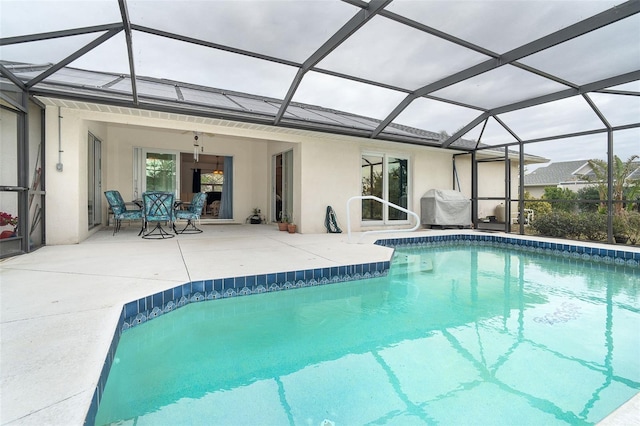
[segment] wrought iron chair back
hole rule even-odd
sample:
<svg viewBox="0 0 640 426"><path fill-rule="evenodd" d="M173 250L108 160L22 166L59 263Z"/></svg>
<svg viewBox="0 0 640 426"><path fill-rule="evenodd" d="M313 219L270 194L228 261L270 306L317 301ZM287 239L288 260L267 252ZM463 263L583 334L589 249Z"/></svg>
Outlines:
<svg viewBox="0 0 640 426"><path fill-rule="evenodd" d="M188 212L199 217L201 215L206 201L207 195L206 193L199 193L195 194L189 207Z"/></svg>
<svg viewBox="0 0 640 426"><path fill-rule="evenodd" d="M150 231L144 234L143 238L171 238L175 236L162 228L161 222L166 222L172 227L175 220L174 205L174 194L169 192L152 191L143 193L143 203L144 219L147 224L150 222L156 222L156 226Z"/></svg>
<svg viewBox="0 0 640 426"><path fill-rule="evenodd" d="M120 230L122 220L143 220L143 212L140 210L128 210L124 201L118 190L109 190L104 192L105 196L114 215L114 229L113 236ZM144 220L143 222L143 227L138 235L142 234L144 227Z"/></svg>
<svg viewBox="0 0 640 426"><path fill-rule="evenodd" d="M104 193L114 215L119 215L125 211L126 211L126 205L118 190L109 190Z"/></svg>
<svg viewBox="0 0 640 426"><path fill-rule="evenodd" d="M180 231L176 231L176 233L200 233L203 231L196 227L192 221L199 220L204 206L207 198L207 193L198 193L194 195L194 196L188 210L180 210L176 211L176 218L179 219L187 220L187 223L184 228Z"/></svg>

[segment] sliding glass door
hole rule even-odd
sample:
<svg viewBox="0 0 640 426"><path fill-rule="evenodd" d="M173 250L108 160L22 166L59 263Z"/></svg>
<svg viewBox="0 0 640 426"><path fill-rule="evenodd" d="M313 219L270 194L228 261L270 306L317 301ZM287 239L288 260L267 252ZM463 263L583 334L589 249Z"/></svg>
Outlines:
<svg viewBox="0 0 640 426"><path fill-rule="evenodd" d="M363 153L361 159L361 184L363 196L374 196L404 208L408 210L409 179L409 159L385 154ZM406 213L383 204L375 200L365 199L362 203L362 221L368 224L386 224L396 221L407 221Z"/></svg>

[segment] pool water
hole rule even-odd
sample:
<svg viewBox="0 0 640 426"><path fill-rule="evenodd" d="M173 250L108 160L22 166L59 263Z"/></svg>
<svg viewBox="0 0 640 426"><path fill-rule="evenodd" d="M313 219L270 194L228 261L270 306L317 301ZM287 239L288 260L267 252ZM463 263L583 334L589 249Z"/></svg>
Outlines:
<svg viewBox="0 0 640 426"><path fill-rule="evenodd" d="M640 270L633 268L478 246L446 246L434 248L396 250L389 275L385 277L192 304L123 333L96 417L96 424L310 425L417 424L547 425L596 423L640 391Z"/></svg>

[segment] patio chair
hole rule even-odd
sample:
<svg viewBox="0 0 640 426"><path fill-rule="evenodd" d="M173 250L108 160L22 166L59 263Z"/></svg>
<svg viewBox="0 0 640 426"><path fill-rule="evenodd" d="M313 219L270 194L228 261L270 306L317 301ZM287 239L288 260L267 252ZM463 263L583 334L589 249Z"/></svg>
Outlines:
<svg viewBox="0 0 640 426"><path fill-rule="evenodd" d="M196 193L194 196L188 210L176 210L176 219L187 220L187 223L181 231L177 231L174 224L174 231L181 234L185 233L189 234L194 233L201 233L203 231L194 225L194 221L199 220L207 197L207 193Z"/></svg>
<svg viewBox="0 0 640 426"><path fill-rule="evenodd" d="M114 230L113 235L119 232L122 220L138 220L142 221L143 225L138 235L142 234L144 230L143 210L128 210L124 201L118 190L109 190L104 192L106 198L113 213L114 219Z"/></svg>
<svg viewBox="0 0 640 426"><path fill-rule="evenodd" d="M153 239L158 239L173 238L175 235L166 231L162 226L163 221L172 227L175 220L174 205L174 194L167 192L158 192L154 191L143 193L143 210L144 214L145 228L147 227L149 222L156 222L156 226L149 231L143 234L142 238Z"/></svg>

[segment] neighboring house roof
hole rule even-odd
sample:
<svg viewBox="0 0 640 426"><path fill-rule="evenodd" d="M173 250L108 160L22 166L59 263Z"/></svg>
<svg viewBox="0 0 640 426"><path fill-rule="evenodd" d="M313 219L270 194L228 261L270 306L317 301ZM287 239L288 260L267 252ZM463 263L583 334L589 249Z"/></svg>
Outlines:
<svg viewBox="0 0 640 426"><path fill-rule="evenodd" d="M574 161L569 161L552 163L545 167L541 167L524 176L524 186L530 186L556 185L562 182L574 181L582 180L579 176L574 174L575 173L587 164L587 160L578 160Z"/></svg>
<svg viewBox="0 0 640 426"><path fill-rule="evenodd" d="M574 160L576 161L554 162L545 167L541 167L524 176L524 186L554 186L564 183L586 183L591 182L584 177L595 177L592 171L587 160ZM633 180L640 178L640 162L633 162L632 165L633 172L626 179Z"/></svg>
<svg viewBox="0 0 640 426"><path fill-rule="evenodd" d="M213 112L221 118L271 124L283 100L175 81L142 76L138 76L137 91L141 104L161 109L170 105L182 107L186 111L202 111ZM63 67L40 83L37 88L32 88L32 93L38 95L76 99L104 98L105 102L117 102L131 95L132 88L130 78L119 74L68 67ZM318 106L290 101L282 120L290 126L310 130L366 137L381 124L382 120ZM448 135L390 122L379 135L381 139L429 146L440 147L448 139ZM0 60L1 64L20 79L26 82L48 69L53 64L29 64ZM477 147L487 147L487 145L466 139L459 139L450 145L450 149L462 151L472 151ZM540 163L549 162L546 158L525 154L525 163ZM482 150L485 156L504 155L504 148L490 149ZM510 150L510 157L518 158L517 151Z"/></svg>

